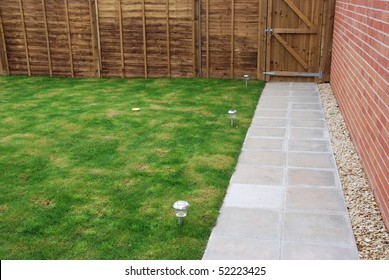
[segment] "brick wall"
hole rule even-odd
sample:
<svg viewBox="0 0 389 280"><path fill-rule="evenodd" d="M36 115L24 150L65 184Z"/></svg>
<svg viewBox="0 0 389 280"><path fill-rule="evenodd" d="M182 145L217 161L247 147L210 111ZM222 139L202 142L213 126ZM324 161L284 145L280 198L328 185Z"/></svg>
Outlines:
<svg viewBox="0 0 389 280"><path fill-rule="evenodd" d="M389 139L388 135L389 127L388 123L389 115L389 34L389 1L345 0L338 0L336 6L331 73L331 84L361 161L372 186L386 226L389 230L389 149L388 145Z"/></svg>

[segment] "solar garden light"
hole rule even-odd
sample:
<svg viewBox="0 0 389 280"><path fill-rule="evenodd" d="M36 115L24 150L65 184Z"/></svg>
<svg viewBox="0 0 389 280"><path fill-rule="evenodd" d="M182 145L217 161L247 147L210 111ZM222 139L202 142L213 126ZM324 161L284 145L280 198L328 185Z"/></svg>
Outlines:
<svg viewBox="0 0 389 280"><path fill-rule="evenodd" d="M247 88L249 77L250 76L246 74L243 76L245 80L245 84Z"/></svg>
<svg viewBox="0 0 389 280"><path fill-rule="evenodd" d="M173 205L174 210L175 208L176 215L178 218L178 223L181 227L183 224L183 218L186 217L188 208L190 207L190 204L188 202L184 201L176 201Z"/></svg>
<svg viewBox="0 0 389 280"><path fill-rule="evenodd" d="M234 120L236 119L237 112L238 111L234 109L230 109L228 112L229 116L230 116L231 126L235 125L234 124Z"/></svg>

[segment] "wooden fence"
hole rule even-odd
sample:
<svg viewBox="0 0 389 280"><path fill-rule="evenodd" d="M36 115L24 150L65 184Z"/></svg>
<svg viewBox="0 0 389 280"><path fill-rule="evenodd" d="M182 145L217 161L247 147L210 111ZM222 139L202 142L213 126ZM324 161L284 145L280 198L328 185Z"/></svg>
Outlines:
<svg viewBox="0 0 389 280"><path fill-rule="evenodd" d="M275 59L269 53L268 35L265 31L269 24L269 2L286 2L283 14L299 15L298 11L290 9L290 2L297 7L311 9L306 3L312 1L292 0L128 0L0 0L0 74L19 74L82 77L186 77L233 78L248 74L259 79L265 79L264 73L271 62L266 63L266 59ZM320 24L316 28L325 30L319 43L317 57L328 57L331 51L328 44L332 37L333 8L335 0L320 0ZM324 81L328 79L330 66L327 59L319 63L324 75ZM280 15L280 11L275 10L270 12L270 17ZM317 17L317 14L312 13L306 17ZM292 41L290 49L294 48ZM318 19L311 18L312 22Z"/></svg>

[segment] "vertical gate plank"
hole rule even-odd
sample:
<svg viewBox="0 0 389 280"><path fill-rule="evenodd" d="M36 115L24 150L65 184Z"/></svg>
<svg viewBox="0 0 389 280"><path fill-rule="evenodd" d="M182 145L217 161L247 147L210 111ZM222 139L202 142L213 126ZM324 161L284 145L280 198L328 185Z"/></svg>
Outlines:
<svg viewBox="0 0 389 280"><path fill-rule="evenodd" d="M267 41L266 46L267 44L266 51L266 71L270 71L271 63L271 43L272 37L271 33L267 32ZM273 0L268 0L267 7L267 19L268 25L267 23L267 28L271 28L272 26L272 22L273 4ZM266 81L269 81L270 77L268 76L266 76Z"/></svg>
<svg viewBox="0 0 389 280"><path fill-rule="evenodd" d="M51 78L52 76L52 66L51 55L49 37L48 26L47 22L46 7L45 0L42 0L42 9L44 21L45 28L46 44L48 60L49 74Z"/></svg>
<svg viewBox="0 0 389 280"><path fill-rule="evenodd" d="M2 19L1 10L0 11L0 53L0 71L3 72L5 66L5 68L6 74L9 75L9 68L6 45L5 36L4 32L3 23Z"/></svg>
<svg viewBox="0 0 389 280"><path fill-rule="evenodd" d="M329 8L328 4L329 2L328 0L324 0L323 2L322 21L322 30L320 42L321 42L320 47L320 70L323 71L324 66L323 62L324 62L323 56L324 58L324 53L323 51L326 46L324 41L327 34L326 33L326 25L328 22L327 16ZM320 82L322 82L324 77L321 77L319 81Z"/></svg>
<svg viewBox="0 0 389 280"><path fill-rule="evenodd" d="M25 25L24 13L22 0L19 0L20 11L22 24L22 28L24 40L24 44L26 57L26 61L28 74L30 77L31 73L29 58L29 54L27 38L26 30Z"/></svg>
<svg viewBox="0 0 389 280"><path fill-rule="evenodd" d="M324 0L323 1L319 1L318 6L314 6L313 9L313 16L312 18L317 20L316 28L317 30L317 34L314 34L310 35L311 40L310 43L310 59L311 69L315 70L316 71L321 71L320 63L321 49L321 44L322 40L321 40L323 28L322 23L323 18ZM318 80L318 78L315 79Z"/></svg>
<svg viewBox="0 0 389 280"><path fill-rule="evenodd" d="M170 30L169 15L170 17L169 8L169 0L166 0L166 37L167 43L166 41L167 47L167 61L168 73L168 77L171 77L171 63L170 46Z"/></svg>
<svg viewBox="0 0 389 280"><path fill-rule="evenodd" d="M267 15L267 5L266 1L258 0L259 1L258 6L258 30L257 35L258 33L257 48L257 79L260 79L264 80L265 78L263 72L265 72L266 66L266 34L264 31L266 27Z"/></svg>
<svg viewBox="0 0 389 280"><path fill-rule="evenodd" d="M146 24L145 5L145 0L142 0L142 16L143 34L143 44L144 52L143 50L144 68L144 77L146 78L148 77L147 60L147 45L146 28Z"/></svg>
<svg viewBox="0 0 389 280"><path fill-rule="evenodd" d="M125 66L124 55L123 36L123 28L122 11L122 7L121 0L118 0L118 6L119 20L120 42L121 60L121 77L124 78L125 76Z"/></svg>
<svg viewBox="0 0 389 280"><path fill-rule="evenodd" d="M267 61L269 65L269 67L267 71L278 70L278 65L279 67L278 61L283 55L281 51L280 53L280 46L277 42L273 35L274 34L268 33L267 39L269 48L268 58ZM270 24L268 24L268 28L275 30L275 27L280 26L282 26L280 22L282 18L278 16L279 14L283 9L284 8L279 6L284 3L282 2L284 1L276 0L272 0L271 6L269 7L268 5L268 15L270 15ZM270 81L272 77L268 77ZM278 57L275 55L277 53Z"/></svg>
<svg viewBox="0 0 389 280"><path fill-rule="evenodd" d="M302 49L306 57L305 60L309 66L312 66L310 60L312 56L312 40L313 36L307 35L303 35L304 37L304 44L298 46L298 50ZM308 9L311 8L310 11L312 14L314 11L314 6L316 1L303 1L303 5L305 5L300 9L307 13ZM304 19L303 22L299 27L302 28L305 23ZM315 29L312 22L312 27L308 27L311 29ZM299 14L299 16L301 22L301 17ZM306 67L305 70L307 70ZM306 18L309 20L307 17Z"/></svg>
<svg viewBox="0 0 389 280"><path fill-rule="evenodd" d="M323 21L323 29L321 41L321 52L320 50L321 55L320 62L321 68L323 75L321 82L329 82L330 78L331 58L331 53L333 33L334 21L333 22L335 11L335 4L336 0L324 0Z"/></svg>
<svg viewBox="0 0 389 280"><path fill-rule="evenodd" d="M74 66L73 59L72 46L71 37L70 24L69 17L68 4L68 0L64 0L65 6L65 11L67 30L68 44L70 61L71 71L71 76L74 77Z"/></svg>
<svg viewBox="0 0 389 280"><path fill-rule="evenodd" d="M306 35L304 36L306 41L305 47L308 51L306 52L306 56L305 60L310 67L311 69L315 69L312 58L314 57L315 48L313 46L316 40L315 41L316 34L309 34L311 35ZM304 1L305 6L305 13L307 14L306 18L308 15L308 11L309 11L312 17L310 18L315 19L316 13L316 1ZM311 29L316 29L313 23L312 22L312 27L309 28ZM310 10L307 9L311 8L310 9Z"/></svg>
<svg viewBox="0 0 389 280"><path fill-rule="evenodd" d="M307 46L308 42L306 41L308 37L304 35L295 33L290 33L288 34L282 34L282 38L291 46L292 50L296 50L296 55L299 56L300 54L300 50L302 50L301 55L303 56L307 54L309 49ZM282 43L279 46L279 51L284 55L279 60L281 66L283 66L287 69L281 69L285 71L290 70L292 71L292 69L296 71L301 68L299 64L300 63L296 63L296 58L287 51L289 51ZM292 27L296 27L296 29L300 29L304 28L309 30L304 22L300 18L292 9L292 11L288 10L286 13L292 14L287 18L281 16L281 26L289 28ZM292 1L299 4L299 8L295 8L305 10L304 6L309 6L312 1L300 0ZM283 4L282 8L285 9L290 9L286 3L281 3ZM306 68L302 68L301 71L307 70ZM301 61L305 61L302 58Z"/></svg>
<svg viewBox="0 0 389 280"><path fill-rule="evenodd" d="M315 1L312 1L311 5L307 5L306 10L307 15L309 15L313 26L312 26L311 30L315 30L317 32L305 35L308 39L308 46L309 44L308 50L307 61L310 67L310 72L320 72L321 41L322 29L323 29L322 24L322 14L324 6L324 0L319 0ZM315 77L313 80L317 81L319 77Z"/></svg>

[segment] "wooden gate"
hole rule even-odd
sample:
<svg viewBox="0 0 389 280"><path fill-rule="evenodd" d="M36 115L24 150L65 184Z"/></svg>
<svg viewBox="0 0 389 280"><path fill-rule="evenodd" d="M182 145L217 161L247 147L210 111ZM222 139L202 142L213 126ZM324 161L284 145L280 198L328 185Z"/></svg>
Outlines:
<svg viewBox="0 0 389 280"><path fill-rule="evenodd" d="M325 0L314 0L310 1L302 0L268 0L267 15L267 27L265 31L267 35L266 60L266 65L265 70L266 80L286 80L307 81L318 80L322 78L321 52L322 48L323 19L323 13L325 10Z"/></svg>

